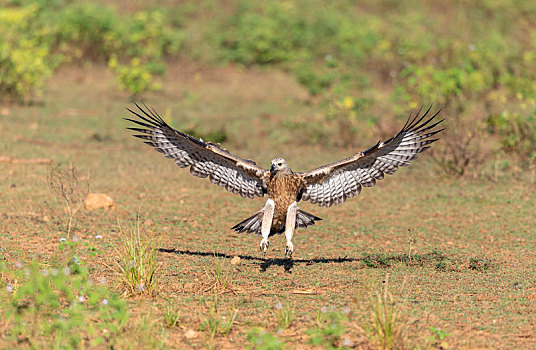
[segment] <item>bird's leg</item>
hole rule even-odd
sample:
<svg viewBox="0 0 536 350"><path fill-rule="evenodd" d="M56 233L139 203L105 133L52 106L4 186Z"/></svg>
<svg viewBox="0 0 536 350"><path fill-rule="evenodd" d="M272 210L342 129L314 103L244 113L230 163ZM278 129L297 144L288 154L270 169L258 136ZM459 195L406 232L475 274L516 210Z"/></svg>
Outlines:
<svg viewBox="0 0 536 350"><path fill-rule="evenodd" d="M293 244L291 241L295 230L296 220L297 204L298 203L294 202L288 207L287 211L285 229L285 235L287 243L286 248L285 256L292 258L293 248Z"/></svg>
<svg viewBox="0 0 536 350"><path fill-rule="evenodd" d="M272 199L268 199L265 205L264 210L261 229L262 239L260 243L260 250L266 254L267 249L269 245L268 239L270 232L273 218L274 214L275 204Z"/></svg>

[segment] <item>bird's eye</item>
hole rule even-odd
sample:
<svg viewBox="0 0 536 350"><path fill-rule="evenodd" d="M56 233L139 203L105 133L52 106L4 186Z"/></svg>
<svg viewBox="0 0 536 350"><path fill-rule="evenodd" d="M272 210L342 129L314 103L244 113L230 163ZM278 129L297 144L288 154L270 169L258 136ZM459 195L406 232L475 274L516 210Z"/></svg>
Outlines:
<svg viewBox="0 0 536 350"><path fill-rule="evenodd" d="M282 166L282 163L278 163L278 166Z"/></svg>

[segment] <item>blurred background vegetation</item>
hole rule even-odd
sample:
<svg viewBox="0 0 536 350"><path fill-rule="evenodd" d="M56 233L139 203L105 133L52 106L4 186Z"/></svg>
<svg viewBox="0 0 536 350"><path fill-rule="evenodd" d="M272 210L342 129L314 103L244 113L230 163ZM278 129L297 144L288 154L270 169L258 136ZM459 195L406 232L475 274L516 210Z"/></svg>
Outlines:
<svg viewBox="0 0 536 350"><path fill-rule="evenodd" d="M30 104L42 103L48 80L60 67L67 65L104 64L115 75L118 87L137 97L142 97L145 92L162 90L161 79L170 64L187 60L208 66L241 66L251 69L283 70L306 88L310 96L307 102L322 112L314 116L288 120L284 126L298 128L305 136L300 141L338 147L350 147L366 133L387 137L394 132L410 110L431 104L447 118L447 132L432 154L440 173L454 175L497 177L496 173L521 173L528 169L534 173L536 151L536 2L517 0L465 0L451 1L407 0L322 1L318 0L266 1L231 0L139 1L98 2L79 0L2 0L0 10L0 94L4 103Z"/></svg>

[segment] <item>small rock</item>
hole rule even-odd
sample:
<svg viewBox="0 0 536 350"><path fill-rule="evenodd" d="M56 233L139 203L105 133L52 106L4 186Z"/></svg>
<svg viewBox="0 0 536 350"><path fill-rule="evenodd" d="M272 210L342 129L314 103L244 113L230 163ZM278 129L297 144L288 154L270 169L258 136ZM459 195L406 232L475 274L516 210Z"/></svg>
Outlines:
<svg viewBox="0 0 536 350"><path fill-rule="evenodd" d="M45 216L47 215L43 216L42 221L46 223L50 221L50 220L49 216Z"/></svg>
<svg viewBox="0 0 536 350"><path fill-rule="evenodd" d="M184 335L187 339L193 339L197 337L198 336L197 332L191 329L190 329L186 331Z"/></svg>
<svg viewBox="0 0 536 350"><path fill-rule="evenodd" d="M149 219L144 222L145 226L153 226L154 222L150 219Z"/></svg>
<svg viewBox="0 0 536 350"><path fill-rule="evenodd" d="M112 198L105 194L99 193L90 193L85 200L85 208L88 210L93 210L101 208L110 209L114 209L114 202Z"/></svg>
<svg viewBox="0 0 536 350"><path fill-rule="evenodd" d="M241 262L241 258L238 256L234 256L232 260L231 259L231 264L234 265L239 265Z"/></svg>

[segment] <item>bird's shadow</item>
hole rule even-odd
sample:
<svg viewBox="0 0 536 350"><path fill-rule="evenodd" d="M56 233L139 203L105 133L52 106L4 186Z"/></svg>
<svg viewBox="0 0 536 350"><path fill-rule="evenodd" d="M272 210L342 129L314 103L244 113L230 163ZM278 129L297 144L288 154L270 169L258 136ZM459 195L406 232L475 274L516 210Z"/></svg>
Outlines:
<svg viewBox="0 0 536 350"><path fill-rule="evenodd" d="M254 263L258 264L261 272L265 272L270 266L282 266L286 272L290 273L295 264L301 264L310 265L318 263L341 263L348 262L363 261L363 258L352 258L348 257L328 258L298 259L280 258L266 258L247 255L238 255L242 260L251 261ZM216 256L226 258L233 258L233 255L222 253L207 252L173 249L175 248L160 248L159 251L162 252L180 255L209 256Z"/></svg>

